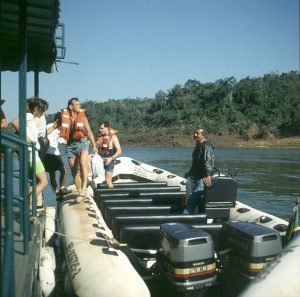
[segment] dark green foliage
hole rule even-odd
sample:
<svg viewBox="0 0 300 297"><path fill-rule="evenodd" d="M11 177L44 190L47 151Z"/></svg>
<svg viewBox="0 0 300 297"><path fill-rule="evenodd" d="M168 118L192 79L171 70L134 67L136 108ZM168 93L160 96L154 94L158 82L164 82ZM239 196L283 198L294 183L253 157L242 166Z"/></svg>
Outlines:
<svg viewBox="0 0 300 297"><path fill-rule="evenodd" d="M276 74L268 74L258 78L247 77L237 82L234 77L221 79L213 83L202 83L196 80L189 80L182 86L178 84L166 92L160 90L156 93L155 98L142 98L117 100L111 99L106 102L87 101L82 104L86 109L93 132L98 131L98 121L103 120L108 120L113 128L117 128L127 143L145 143L150 138L167 132L172 134L183 135L189 133L197 126L204 126L213 134L219 135L238 134L246 139L253 138L257 139L269 136L291 136L300 135L300 76L298 72L293 71L288 73Z"/></svg>

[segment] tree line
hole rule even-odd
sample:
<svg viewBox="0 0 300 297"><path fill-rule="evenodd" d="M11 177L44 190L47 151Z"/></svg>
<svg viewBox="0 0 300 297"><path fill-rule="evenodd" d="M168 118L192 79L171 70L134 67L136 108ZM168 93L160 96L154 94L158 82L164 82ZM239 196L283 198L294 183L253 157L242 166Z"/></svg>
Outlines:
<svg viewBox="0 0 300 297"><path fill-rule="evenodd" d="M272 73L256 78L247 77L238 81L233 77L218 80L213 83L203 83L194 79L188 79L184 85L177 84L165 92L160 90L155 94L155 98L140 98L110 99L105 102L100 102L89 100L84 101L82 105L86 110L92 130L96 133L99 121L108 120L113 127L119 130L124 142L147 143L147 138L157 134L169 135L176 134L190 134L196 126L204 126L213 135L238 135L245 140L250 138L259 139L264 138L270 135L277 137L284 137L300 135L300 72L292 71L288 73L277 74Z"/></svg>

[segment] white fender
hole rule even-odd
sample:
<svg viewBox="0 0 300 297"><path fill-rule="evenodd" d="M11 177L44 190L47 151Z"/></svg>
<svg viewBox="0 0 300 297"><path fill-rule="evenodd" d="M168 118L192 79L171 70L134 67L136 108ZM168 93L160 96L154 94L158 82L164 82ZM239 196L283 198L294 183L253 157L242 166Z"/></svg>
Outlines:
<svg viewBox="0 0 300 297"><path fill-rule="evenodd" d="M83 199L80 203L74 203L75 195L70 195L61 203L60 210L60 232L66 234L62 238L64 247L65 257L75 294L79 297L150 297L149 291L146 285L140 276L133 267L125 254L118 249L110 248L105 238L109 238L113 239L112 233L105 223L99 210L92 197L92 190L89 186L87 197Z"/></svg>
<svg viewBox="0 0 300 297"><path fill-rule="evenodd" d="M55 207L49 206L46 207L45 216L45 241L47 245L53 246L54 242L55 222L56 211Z"/></svg>
<svg viewBox="0 0 300 297"><path fill-rule="evenodd" d="M42 296L45 297L49 296L54 292L55 286L55 267L56 269L55 256L54 250L53 248L48 246L49 247L41 247L40 254L40 262L39 271L40 287L42 292Z"/></svg>

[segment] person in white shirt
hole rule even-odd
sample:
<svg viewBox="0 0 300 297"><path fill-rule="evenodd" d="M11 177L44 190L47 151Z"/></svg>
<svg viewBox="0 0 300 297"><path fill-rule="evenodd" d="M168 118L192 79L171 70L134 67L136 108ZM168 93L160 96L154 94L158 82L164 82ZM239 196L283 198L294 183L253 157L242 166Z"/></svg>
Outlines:
<svg viewBox="0 0 300 297"><path fill-rule="evenodd" d="M36 157L36 176L37 182L36 186L37 206L37 210L43 210L42 192L48 185L47 176L45 172L45 169L42 162L39 157L38 151L40 147L38 140L38 129L36 123L34 119L36 117L41 117L44 112L44 107L40 99L36 98L31 98L27 100L26 126L26 131L27 141L30 145L32 141L36 143L35 159ZM29 177L32 178L32 150L29 145L28 149L30 153L29 160ZM14 128L19 132L19 118L15 118L12 122ZM32 209L32 190L31 186L29 190L30 202L30 209Z"/></svg>
<svg viewBox="0 0 300 297"><path fill-rule="evenodd" d="M49 105L48 102L42 99L39 99L41 103L43 106L44 113L43 114L41 117L35 117L36 127L37 125L38 131L38 140L40 145L39 154L40 159L43 161L46 155L48 144L49 144L47 138L47 125L46 120L45 113L48 109Z"/></svg>
<svg viewBox="0 0 300 297"><path fill-rule="evenodd" d="M63 195L73 192L69 189L65 188L66 178L66 168L61 157L60 152L58 147L59 143L59 138L61 123L61 112L58 112L54 118L54 122L47 125L47 137L49 141L49 146L47 150L46 155L43 161L46 170L49 174L50 180L51 185L56 194L57 200L61 199ZM59 186L58 186L56 179L56 174L55 176L56 171L60 171Z"/></svg>

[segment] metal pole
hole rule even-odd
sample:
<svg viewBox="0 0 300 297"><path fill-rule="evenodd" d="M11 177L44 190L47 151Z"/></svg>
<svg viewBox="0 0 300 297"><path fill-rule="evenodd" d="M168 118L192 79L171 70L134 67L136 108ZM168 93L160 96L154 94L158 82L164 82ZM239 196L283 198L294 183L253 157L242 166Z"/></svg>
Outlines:
<svg viewBox="0 0 300 297"><path fill-rule="evenodd" d="M26 113L27 109L26 105L27 89L26 90L27 84L27 23L26 21L27 17L27 13L26 9L27 5L27 0L19 0L19 10L20 12L19 17L20 55L19 78L19 112L20 134L20 138L26 142ZM24 222L23 226L24 244L24 253L27 254L29 253L29 220L28 185L28 150L26 146L21 146L20 153L20 178L19 182L20 190L20 196L24 197L23 202Z"/></svg>
<svg viewBox="0 0 300 297"><path fill-rule="evenodd" d="M31 169L32 175L32 188L31 197L32 197L31 201L32 215L35 217L37 213L37 209L36 206L37 202L36 187L36 146L34 142L33 143L32 141L31 146L32 154L31 152L32 158L32 171Z"/></svg>
<svg viewBox="0 0 300 297"><path fill-rule="evenodd" d="M5 150L5 213L5 242L3 254L3 266L2 287L1 291L3 296L15 296L15 291L14 266L14 241L13 218L13 185L12 181L13 171L13 153L11 147L6 147Z"/></svg>
<svg viewBox="0 0 300 297"><path fill-rule="evenodd" d="M37 98L39 98L39 73L38 71L34 71L34 96Z"/></svg>

